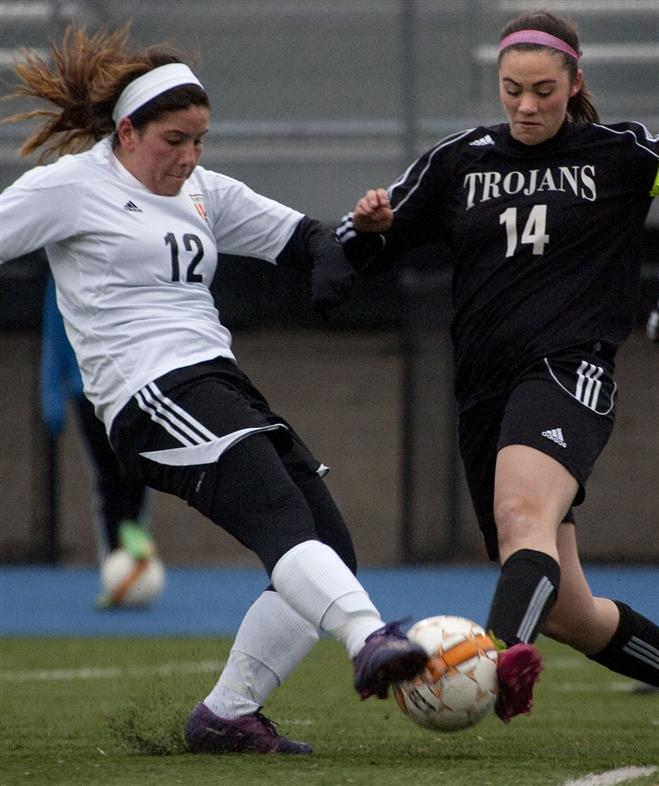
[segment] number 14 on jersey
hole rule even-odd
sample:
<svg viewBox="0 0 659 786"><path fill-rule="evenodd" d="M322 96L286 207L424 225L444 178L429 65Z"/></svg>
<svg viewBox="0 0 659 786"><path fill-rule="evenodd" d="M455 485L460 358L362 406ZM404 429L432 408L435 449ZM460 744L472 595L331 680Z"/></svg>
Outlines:
<svg viewBox="0 0 659 786"><path fill-rule="evenodd" d="M532 244L532 254L541 256L544 252L544 246L549 242L549 236L546 231L547 204L539 204L532 207L521 234L521 240L518 241L518 220L516 207L510 207L500 214L500 224L505 225L507 241L506 257L512 257L515 253L519 244Z"/></svg>

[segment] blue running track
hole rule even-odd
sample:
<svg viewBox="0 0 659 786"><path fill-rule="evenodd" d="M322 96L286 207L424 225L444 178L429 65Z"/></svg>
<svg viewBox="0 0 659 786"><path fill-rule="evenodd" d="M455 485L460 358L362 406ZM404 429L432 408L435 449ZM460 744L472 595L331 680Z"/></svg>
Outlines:
<svg viewBox="0 0 659 786"><path fill-rule="evenodd" d="M94 610L93 602L99 590L97 568L35 567L2 567L0 571L0 636L201 636L232 635L249 605L267 584L265 574L258 568L168 568L166 590L153 607L141 610ZM429 568L364 568L359 576L386 620L410 617L412 621L438 614L457 614L484 623L497 574L496 566L487 565L466 567L440 566ZM594 594L623 600L654 621L659 620L659 566L588 567L586 572Z"/></svg>

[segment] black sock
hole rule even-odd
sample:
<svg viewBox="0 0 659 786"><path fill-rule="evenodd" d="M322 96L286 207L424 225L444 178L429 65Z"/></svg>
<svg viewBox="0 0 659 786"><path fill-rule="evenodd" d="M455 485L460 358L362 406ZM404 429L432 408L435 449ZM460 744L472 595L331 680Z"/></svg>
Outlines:
<svg viewBox="0 0 659 786"><path fill-rule="evenodd" d="M608 645L598 654L589 658L616 672L648 684L659 686L659 627L648 619L639 614L622 602L614 601L620 612L620 620L617 630Z"/></svg>
<svg viewBox="0 0 659 786"><path fill-rule="evenodd" d="M493 632L495 636L509 646L521 642L533 642L537 636L538 630L556 601L560 579L560 567L552 557L536 550L522 549L512 554L503 564L492 603L487 623L487 630Z"/></svg>

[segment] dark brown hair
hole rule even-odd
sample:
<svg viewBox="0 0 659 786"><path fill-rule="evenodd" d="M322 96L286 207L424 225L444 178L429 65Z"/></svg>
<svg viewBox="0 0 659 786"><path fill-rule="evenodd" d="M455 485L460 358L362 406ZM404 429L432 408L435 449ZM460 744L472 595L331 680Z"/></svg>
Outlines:
<svg viewBox="0 0 659 786"><path fill-rule="evenodd" d="M44 122L28 136L19 151L21 155L28 155L43 147L39 162L51 155L79 152L100 139L113 133L116 128L111 113L123 89L136 78L159 66L184 61L180 54L168 44L162 43L130 55L127 50L129 23L116 32L88 35L83 27L68 26L60 44L49 43L52 65L34 53L24 51L24 61L16 64L13 69L20 82L6 98L27 97L48 101L55 108L44 108L13 114L3 122L14 122L38 117L45 118ZM195 105L209 106L208 94L197 85L183 85L166 91L135 111L130 117L133 124L138 129L167 112Z"/></svg>
<svg viewBox="0 0 659 786"><path fill-rule="evenodd" d="M566 19L558 17L546 11L538 11L521 15L508 22L501 31L501 40L513 33L523 30L538 30L553 35L566 43L580 55L580 45L578 33L575 25ZM599 114L593 102L593 97L583 84L580 91L568 101L567 112L569 119L576 123L599 122ZM550 50L562 58L566 69L572 82L576 79L578 63L573 57L559 50ZM531 43L513 44L509 49L527 50L547 49L543 45ZM500 60L503 53L498 56Z"/></svg>

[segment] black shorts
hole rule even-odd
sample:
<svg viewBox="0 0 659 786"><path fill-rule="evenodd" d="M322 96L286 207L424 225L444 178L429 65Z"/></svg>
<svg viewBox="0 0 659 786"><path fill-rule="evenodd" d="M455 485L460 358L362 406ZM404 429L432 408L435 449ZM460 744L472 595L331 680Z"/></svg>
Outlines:
<svg viewBox="0 0 659 786"><path fill-rule="evenodd" d="M323 469L287 421L272 411L267 401L234 362L226 358L218 358L172 371L148 384L134 396L115 418L111 429L110 440L123 465L133 474L139 476L144 474L145 461L165 466L199 466L214 463L230 447L250 434L262 431L268 434L280 453L293 454L288 459L302 468L322 474Z"/></svg>
<svg viewBox="0 0 659 786"><path fill-rule="evenodd" d="M600 352L598 344L593 348L575 348L543 359L517 377L509 393L486 400L461 413L459 425L460 450L474 507L490 558L498 559L497 533L493 512L495 464L499 449L513 444L530 446L550 456L564 466L576 480L579 486L573 505L580 505L585 497L585 487L595 461L607 443L614 424L616 390L613 359ZM564 520L575 521L571 508Z"/></svg>
<svg viewBox="0 0 659 786"><path fill-rule="evenodd" d="M110 435L111 443L127 471L150 487L178 496L257 554L269 573L282 554L304 540L317 539L331 546L354 572L356 563L352 540L343 519L322 479L328 469L318 462L286 420L275 413L243 372L231 360L219 358L170 372L141 389L115 418Z"/></svg>

